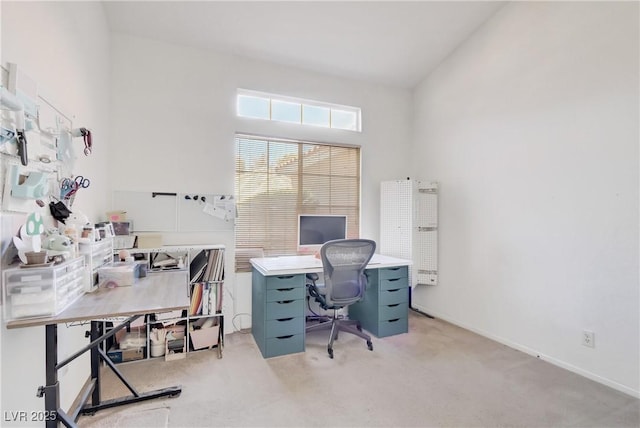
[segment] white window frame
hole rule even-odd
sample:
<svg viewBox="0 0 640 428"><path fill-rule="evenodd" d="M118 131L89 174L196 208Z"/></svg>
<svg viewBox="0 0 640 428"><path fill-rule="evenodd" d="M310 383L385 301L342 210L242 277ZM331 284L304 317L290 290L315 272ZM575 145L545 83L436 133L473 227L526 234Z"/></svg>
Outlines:
<svg viewBox="0 0 640 428"><path fill-rule="evenodd" d="M294 122L284 121L284 123L292 123L309 126L322 127L329 129L343 130L357 132L362 132L361 109L357 107L324 102L263 92L245 89L238 89L236 100L236 115L240 117L244 117L252 119L265 120L272 120L272 110L271 106L274 101L278 101L297 104L300 104L300 116L299 121ZM253 116L241 116L239 107L240 96L246 96L266 99L269 103L269 118L257 118ZM325 108L329 108L329 122L328 126L305 123L303 115L304 106L309 106ZM355 118L355 125L354 129L350 129L338 127L334 127L332 121L332 111L338 111L352 113Z"/></svg>

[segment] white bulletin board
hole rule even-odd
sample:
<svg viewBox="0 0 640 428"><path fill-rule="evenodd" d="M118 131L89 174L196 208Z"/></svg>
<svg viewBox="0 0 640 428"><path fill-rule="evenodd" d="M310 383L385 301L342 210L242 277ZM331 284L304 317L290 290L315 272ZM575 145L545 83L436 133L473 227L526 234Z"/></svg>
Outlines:
<svg viewBox="0 0 640 428"><path fill-rule="evenodd" d="M232 195L208 194L193 194L162 192L114 191L112 206L113 210L126 212L127 221L131 221L133 230L137 232L209 232L233 230L235 222L235 204Z"/></svg>
<svg viewBox="0 0 640 428"><path fill-rule="evenodd" d="M132 226L135 231L153 232L168 231L177 231L177 207L176 203L177 193L140 192L124 191L115 191L113 197L113 209L125 211L128 220L132 221Z"/></svg>

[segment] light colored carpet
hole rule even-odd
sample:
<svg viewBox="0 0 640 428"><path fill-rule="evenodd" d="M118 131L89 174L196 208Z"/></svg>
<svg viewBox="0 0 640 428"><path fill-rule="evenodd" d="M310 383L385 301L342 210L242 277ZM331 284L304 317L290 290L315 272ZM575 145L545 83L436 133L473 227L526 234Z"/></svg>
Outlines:
<svg viewBox="0 0 640 428"><path fill-rule="evenodd" d="M250 334L236 333L226 336L223 359L218 359L215 351L192 352L183 360L167 362L156 360L124 364L118 367L140 392L182 384L183 390L179 397L157 399L128 406L100 411L93 416L82 416L78 421L79 426L95 428L131 426L142 427L407 427L640 427L640 401L627 395L442 321L411 313L409 333L381 339L373 338L374 351L368 351L364 341L352 335L343 334L334 346L335 358L330 360L326 352L327 332L315 332L307 336L306 353L263 359ZM129 394L109 372L103 380L103 399Z"/></svg>

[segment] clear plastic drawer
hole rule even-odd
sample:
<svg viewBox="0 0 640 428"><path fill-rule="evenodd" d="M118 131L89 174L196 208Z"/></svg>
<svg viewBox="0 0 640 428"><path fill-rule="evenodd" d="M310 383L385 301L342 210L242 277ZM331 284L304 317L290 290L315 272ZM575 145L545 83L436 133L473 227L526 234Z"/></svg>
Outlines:
<svg viewBox="0 0 640 428"><path fill-rule="evenodd" d="M79 257L61 264L43 267L20 267L8 269L3 272L3 300L5 308L4 313L5 320L10 320L34 317L41 317L57 315L69 305L84 293L84 288L86 279L84 272L84 257Z"/></svg>

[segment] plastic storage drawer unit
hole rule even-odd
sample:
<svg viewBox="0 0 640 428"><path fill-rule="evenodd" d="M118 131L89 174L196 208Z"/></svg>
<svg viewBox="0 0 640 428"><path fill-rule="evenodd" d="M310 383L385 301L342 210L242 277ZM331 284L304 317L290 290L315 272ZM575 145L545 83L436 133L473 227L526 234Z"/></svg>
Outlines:
<svg viewBox="0 0 640 428"><path fill-rule="evenodd" d="M79 253L85 256L85 264L90 275L90 281L87 282L85 290L89 292L96 289L98 282L98 269L101 267L113 264L114 255L112 238L107 238L100 241L93 241L89 243L79 243Z"/></svg>
<svg viewBox="0 0 640 428"><path fill-rule="evenodd" d="M57 265L42 267L21 267L8 269L3 272L3 283L4 317L6 321L25 318L55 316L84 294L86 278L84 267L84 257L79 257Z"/></svg>

